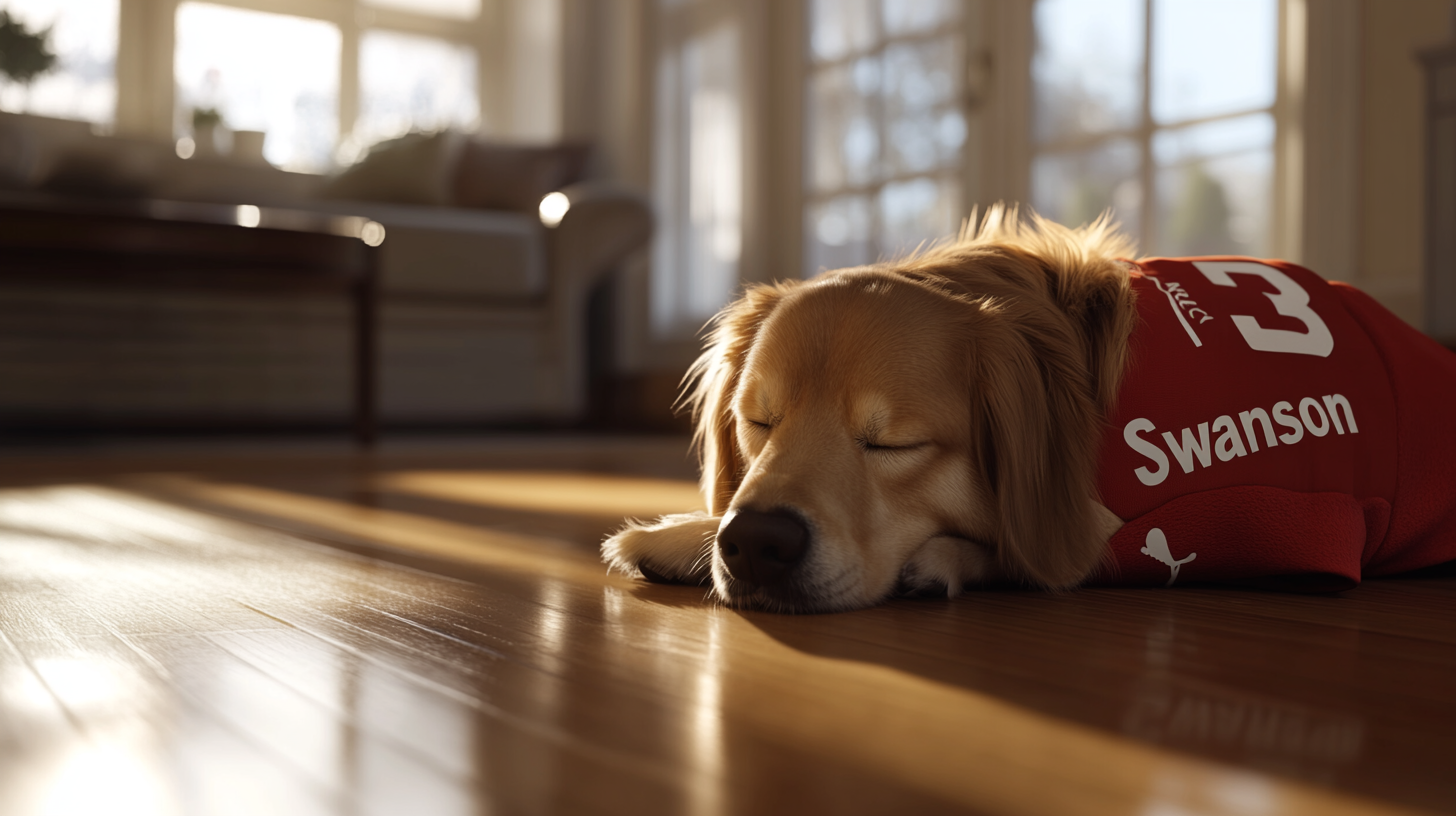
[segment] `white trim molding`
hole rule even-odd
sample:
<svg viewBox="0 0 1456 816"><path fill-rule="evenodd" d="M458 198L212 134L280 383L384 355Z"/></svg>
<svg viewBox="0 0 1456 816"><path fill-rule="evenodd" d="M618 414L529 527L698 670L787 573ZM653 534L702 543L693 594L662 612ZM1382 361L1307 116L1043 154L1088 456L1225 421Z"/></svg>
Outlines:
<svg viewBox="0 0 1456 816"><path fill-rule="evenodd" d="M1285 0L1304 4L1306 16L1305 76L1302 119L1307 124L1303 131L1303 185L1300 244L1297 260L1327 278L1351 282L1359 276L1360 238L1360 174L1359 155L1361 68L1360 0Z"/></svg>

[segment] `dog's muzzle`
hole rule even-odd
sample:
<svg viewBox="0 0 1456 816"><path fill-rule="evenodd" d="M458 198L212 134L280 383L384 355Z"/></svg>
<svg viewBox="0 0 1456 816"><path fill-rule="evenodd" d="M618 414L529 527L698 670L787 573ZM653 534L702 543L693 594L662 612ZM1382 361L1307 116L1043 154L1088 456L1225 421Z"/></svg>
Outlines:
<svg viewBox="0 0 1456 816"><path fill-rule="evenodd" d="M717 547L724 564L734 580L748 589L775 589L789 584L797 567L803 562L809 548L810 535L807 525L796 515L783 510L763 511L743 509L736 512L718 532Z"/></svg>

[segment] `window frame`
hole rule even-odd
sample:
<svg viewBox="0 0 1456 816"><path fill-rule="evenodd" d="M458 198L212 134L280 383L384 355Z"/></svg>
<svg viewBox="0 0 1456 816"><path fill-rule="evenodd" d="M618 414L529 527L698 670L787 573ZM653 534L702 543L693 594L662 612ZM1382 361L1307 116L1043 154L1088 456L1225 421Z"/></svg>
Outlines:
<svg viewBox="0 0 1456 816"><path fill-rule="evenodd" d="M1355 191L1358 187L1358 110L1351 102L1359 94L1359 6L1357 0L1280 0L1276 83L1274 165L1271 181L1269 252L1272 256L1313 266L1323 276L1338 280L1356 280L1358 217ZM979 204L1029 201L1032 157L1031 67L1034 49L1033 3L1022 0L978 0L984 4L985 52L990 69L986 100L986 125L980 162ZM1319 128L1306 128L1305 121L1321 123ZM1143 186L1144 202L1150 201L1147 187Z"/></svg>
<svg viewBox="0 0 1456 816"><path fill-rule="evenodd" d="M920 172L883 174L864 184L851 184L821 191L816 189L810 176L812 169L807 154L811 147L807 140L809 129L806 112L801 110L800 115L805 121L797 136L797 148L803 157L801 174L793 181L798 186L799 238L798 276L808 278L823 270L810 268L809 249L810 212L816 207L843 196L866 196L871 202L870 262L886 257L897 248L886 246L878 199L885 186L920 179L954 180L960 193L960 209L964 216L973 200L970 170L974 142L973 132L976 102L974 90L968 86L975 80L970 67L980 59L976 46L977 4L974 0L961 0L962 9L959 16L932 29L896 35L884 33L882 21L876 20L878 34L874 45L868 49L852 50L831 60L817 61L813 53L811 39L813 35L812 0L796 0L802 22L797 59L800 69L799 84L801 107L810 101L809 89L816 75L848 66L866 57L882 57L889 48L902 43L928 42L958 35L961 41L956 94L961 99L960 110L966 125L966 133L956 163ZM883 162L884 145L888 144L888 121L879 96L871 102Z"/></svg>
<svg viewBox="0 0 1456 816"><path fill-rule="evenodd" d="M1359 120L1361 7L1359 0L1282 0L1279 69L1278 199L1272 214L1281 220L1271 234L1271 253L1316 269L1325 278L1359 280ZM744 105L745 115L758 118L748 136L761 140L746 158L743 276L744 283L803 277L805 203L808 193L803 167L804 91L808 59L807 16L804 2L740 0L746 13L759 14L762 36L764 59L746 66L756 75L746 86L759 100ZM1034 41L1032 6L1027 0L965 0L967 145L963 173L964 213L968 216L990 204L1028 201L1030 192L1031 64ZM624 367L632 371L674 369L692 359L702 346L696 337L654 338L644 330L648 289L645 268L633 269L626 296L619 301ZM631 11L642 27L646 57L635 75L637 98L650 100L656 0L644 0ZM641 106L632 143L641 146L643 167L651 150L652 105ZM650 173L641 168L637 176L645 186ZM1320 123L1318 128L1305 128L1305 121Z"/></svg>
<svg viewBox="0 0 1456 816"><path fill-rule="evenodd" d="M742 180L737 295L744 285L798 276L798 219L787 229L788 219L797 219L800 191L797 151L785 151L784 143L791 138L796 149L803 118L797 109L799 88L784 79L799 63L800 3L777 0L639 0L627 11L642 39L643 60L630 64L636 96L642 103L632 141L643 148L638 156L622 163L626 176L648 190L656 190L657 78L657 62L665 53L682 46L686 38L731 18L739 28L739 47L745 58L740 61ZM622 330L617 350L621 370L631 372L683 368L701 352L703 323L685 319L661 332L651 326L653 259L628 267L615 313ZM606 133L604 147L623 145ZM586 81L594 86L605 79L601 76ZM609 74L613 67L604 65L600 74Z"/></svg>
<svg viewBox="0 0 1456 816"><path fill-rule="evenodd" d="M738 181L738 246L735 272L740 283L744 275L744 251L746 243L749 107L747 32L743 12L730 0L655 0L653 62L649 72L651 117L648 126L654 146L651 168L651 195L660 212L651 250L652 264L647 300L648 334L663 343L692 337L709 316L684 314L687 275L692 271L687 256L690 220L679 217L693 197L691 185L691 128L679 85L686 70L682 61L689 43L732 27L735 52L738 99L738 146L741 171ZM678 97L667 111L662 104L661 70L666 62L673 61L677 76L672 92ZM659 313L662 281L669 280L673 316L665 323ZM671 145L660 144L663 136L673 141ZM673 114L671 123L664 117Z"/></svg>
<svg viewBox="0 0 1456 816"><path fill-rule="evenodd" d="M476 53L476 88L483 132L550 139L560 135L560 71L512 71L517 64L540 62L540 55L527 54L516 29L525 27L528 14L522 4L547 2L551 0L481 0L480 12L472 19L449 18L369 5L361 0L198 0L226 7L286 15L332 23L341 33L338 142L342 144L352 133L360 112L359 51L363 35L372 29L435 38L472 48ZM119 134L169 139L176 137L176 91L174 71L176 10L185 0L121 0L115 75L118 87L114 129ZM544 95L557 103L545 117L524 115L512 101ZM553 7L559 18L563 0L556 0ZM547 56L559 62L559 37L556 51Z"/></svg>

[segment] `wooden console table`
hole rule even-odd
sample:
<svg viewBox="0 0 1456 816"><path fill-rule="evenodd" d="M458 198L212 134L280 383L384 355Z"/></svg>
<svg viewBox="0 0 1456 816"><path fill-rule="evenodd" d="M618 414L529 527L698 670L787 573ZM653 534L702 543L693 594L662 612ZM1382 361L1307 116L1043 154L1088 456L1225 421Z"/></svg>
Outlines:
<svg viewBox="0 0 1456 816"><path fill-rule="evenodd" d="M361 446L370 447L377 438L377 392L378 246L384 239L383 227L365 218L266 207L149 200L82 199L41 194L0 192L0 277L50 282L71 281L122 287L143 285L205 290L294 293L337 292L347 294L353 302L353 435Z"/></svg>

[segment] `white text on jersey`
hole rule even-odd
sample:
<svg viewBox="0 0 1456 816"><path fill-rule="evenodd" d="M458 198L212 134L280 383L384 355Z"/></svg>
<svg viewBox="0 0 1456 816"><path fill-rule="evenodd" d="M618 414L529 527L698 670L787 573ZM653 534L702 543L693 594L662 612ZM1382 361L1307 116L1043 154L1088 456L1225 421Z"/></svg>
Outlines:
<svg viewBox="0 0 1456 816"><path fill-rule="evenodd" d="M1318 398L1306 397L1300 400L1297 408L1288 401L1281 401L1272 406L1272 412L1259 407L1239 412L1237 425L1232 415L1223 415L1210 422L1199 423L1195 428L1184 427L1178 437L1166 430L1160 437L1184 473L1191 473L1196 466L1211 467L1214 457L1224 462L1259 451L1261 439L1265 448L1296 444L1304 438L1306 432L1315 437L1324 437L1333 429L1338 435L1359 433L1350 400L1338 393ZM1171 474L1170 460L1161 447L1140 435L1156 431L1155 423L1146 418L1135 418L1125 425L1123 435L1128 446L1157 465L1153 470L1144 465L1133 471L1141 483L1148 486L1160 485ZM1288 430L1276 435L1275 424ZM1211 433L1219 434L1210 444Z"/></svg>

